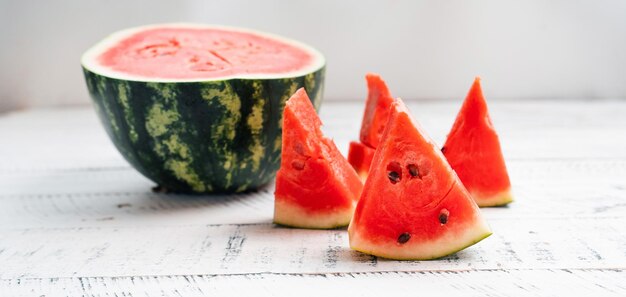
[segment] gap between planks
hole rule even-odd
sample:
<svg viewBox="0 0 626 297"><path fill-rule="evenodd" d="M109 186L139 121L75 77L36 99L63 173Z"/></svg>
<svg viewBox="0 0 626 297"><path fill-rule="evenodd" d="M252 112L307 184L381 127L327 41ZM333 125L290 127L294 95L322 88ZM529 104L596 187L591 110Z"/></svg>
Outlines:
<svg viewBox="0 0 626 297"><path fill-rule="evenodd" d="M52 280L75 279L103 279L107 278L112 279L143 278L196 277L208 278L221 277L236 277L240 276L245 277L281 276L322 277L338 277L349 276L353 277L361 275L383 275L387 274L410 275L439 274L458 274L476 272L500 272L504 273L515 272L549 271L556 272L564 272L571 273L576 271L585 272L607 272L626 273L626 266L624 267L588 268L578 268L574 267L570 268L524 268L502 269L468 269L446 270L441 269L419 270L407 270L403 271L393 270L361 271L363 272L351 271L317 272L296 272L292 273L286 272L276 272L266 271L262 272L242 273L199 274L193 274L143 275L93 276L41 277L24 277L0 279L0 282L5 281L36 280Z"/></svg>

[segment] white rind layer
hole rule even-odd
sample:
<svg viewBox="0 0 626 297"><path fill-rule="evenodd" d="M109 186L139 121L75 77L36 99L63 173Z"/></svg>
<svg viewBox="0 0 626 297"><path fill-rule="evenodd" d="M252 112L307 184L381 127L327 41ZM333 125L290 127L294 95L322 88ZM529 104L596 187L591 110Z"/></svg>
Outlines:
<svg viewBox="0 0 626 297"><path fill-rule="evenodd" d="M217 25L210 25L187 23L167 23L165 24L156 24L130 28L118 31L108 36L87 50L81 57L81 65L86 69L97 74L111 78L132 81L155 82L169 83L172 82L196 82L217 81L233 79L272 79L287 78L303 76L321 69L325 64L325 59L321 52L310 46L295 40L272 34L244 28L233 27ZM179 28L202 29L215 29L247 33L278 41L300 49L310 54L313 58L311 64L297 71L263 74L264 73L248 74L238 74L234 75L208 78L187 78L179 79L157 78L147 77L120 72L99 64L96 58L110 48L116 45L120 41L142 31L157 28Z"/></svg>
<svg viewBox="0 0 626 297"><path fill-rule="evenodd" d="M347 226L350 222L356 205L356 201L351 208L338 209L332 212L326 212L317 214L308 212L298 205L284 201L281 199L275 199L274 223L287 226L314 229L328 229Z"/></svg>
<svg viewBox="0 0 626 297"><path fill-rule="evenodd" d="M500 192L494 195L487 195L477 192L469 192L479 207L486 207L501 206L506 205L514 201L514 199L510 188Z"/></svg>
<svg viewBox="0 0 626 297"><path fill-rule="evenodd" d="M404 244L400 244L395 241L386 244L374 243L361 236L359 230L355 230L353 222L348 229L350 245L352 249L368 254L390 259L401 260L430 260L440 258L454 253L464 249L474 244L491 235L492 231L485 221L481 216L477 215L471 223L467 225L462 233L449 232L444 236L434 240L426 242L422 241L410 241Z"/></svg>

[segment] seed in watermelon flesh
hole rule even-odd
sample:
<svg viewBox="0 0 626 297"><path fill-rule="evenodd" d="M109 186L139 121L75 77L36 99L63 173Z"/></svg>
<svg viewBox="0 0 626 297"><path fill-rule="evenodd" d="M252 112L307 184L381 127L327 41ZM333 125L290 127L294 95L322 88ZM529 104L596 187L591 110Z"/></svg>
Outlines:
<svg viewBox="0 0 626 297"><path fill-rule="evenodd" d="M403 260L421 260L439 258L461 250L478 242L490 235L491 231L481 215L479 209L452 169L448 164L439 149L424 132L417 122L413 121L402 101L398 100L392 107L382 140L374 156L369 174L349 228L350 246L354 249L365 253L387 258ZM403 176L410 175L409 164L416 165L419 169L421 178L402 178L392 185L389 178L389 164L397 164L401 170L405 170Z"/></svg>
<svg viewBox="0 0 626 297"><path fill-rule="evenodd" d="M468 94L449 134L446 141L443 152L449 163L479 206L483 207L504 205L514 201L511 192L511 186L500 144L499 139L489 115L487 105L481 89L480 79L477 76Z"/></svg>
<svg viewBox="0 0 626 297"><path fill-rule="evenodd" d="M446 224L448 220L449 212L447 209L442 209L440 212L439 216L439 220L441 224Z"/></svg>
<svg viewBox="0 0 626 297"><path fill-rule="evenodd" d="M410 233L406 232L404 233L402 233L398 238L398 243L403 244L409 241L411 237Z"/></svg>
<svg viewBox="0 0 626 297"><path fill-rule="evenodd" d="M412 178L413 177L420 177L419 169L417 165L415 164L409 164L407 167L408 171Z"/></svg>
<svg viewBox="0 0 626 297"><path fill-rule="evenodd" d="M276 179L274 223L296 227L321 229L345 226L350 222L356 203L362 189L362 184L357 174L347 161L341 154L332 140L324 136L320 128L322 124L313 107L304 89L299 89L286 103L283 117L282 160Z"/></svg>
<svg viewBox="0 0 626 297"><path fill-rule="evenodd" d="M392 184L395 184L402 180L402 172L401 165L397 162L390 162L387 166L387 172L388 177Z"/></svg>
<svg viewBox="0 0 626 297"><path fill-rule="evenodd" d="M385 82L378 74L368 73L366 76L368 90L368 94L360 132L360 142L351 142L349 148L348 159L350 163L357 171L363 180L366 179L374 152L379 143L387 121L390 107L394 100Z"/></svg>

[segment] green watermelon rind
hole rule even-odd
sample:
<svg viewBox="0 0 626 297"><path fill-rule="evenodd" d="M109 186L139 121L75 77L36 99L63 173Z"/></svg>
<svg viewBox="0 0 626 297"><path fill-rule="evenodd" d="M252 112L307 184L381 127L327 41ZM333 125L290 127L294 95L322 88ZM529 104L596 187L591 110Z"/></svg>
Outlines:
<svg viewBox="0 0 626 297"><path fill-rule="evenodd" d="M297 77L277 79L233 79L218 81L194 82L152 82L130 81L106 77L83 68L89 91L97 113L106 131L117 148L128 162L145 176L168 190L178 192L215 193L240 192L255 189L271 181L280 164L282 112L285 103L298 88L303 87L309 92L312 103L318 108L322 100L324 71L323 67L309 74Z"/></svg>

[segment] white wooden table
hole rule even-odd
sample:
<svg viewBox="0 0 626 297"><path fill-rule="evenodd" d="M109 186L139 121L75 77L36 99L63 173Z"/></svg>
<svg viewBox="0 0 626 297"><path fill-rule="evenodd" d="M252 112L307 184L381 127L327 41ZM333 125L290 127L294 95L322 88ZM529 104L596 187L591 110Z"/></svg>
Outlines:
<svg viewBox="0 0 626 297"><path fill-rule="evenodd" d="M482 209L495 234L475 246L441 260L400 262L380 259L349 250L346 230L317 231L281 228L271 224L273 199L271 186L252 194L215 197L156 194L149 190L154 185L131 168L113 148L90 107L23 111L0 115L0 296L186 296L203 295L332 296L380 296L436 294L440 296L626 296L626 101L527 101L523 103L491 102L491 111L503 145L517 201L509 207ZM321 107L325 130L345 153L348 141L357 137L362 108L359 103L326 103ZM441 144L461 102L410 102L410 108L435 139Z"/></svg>

